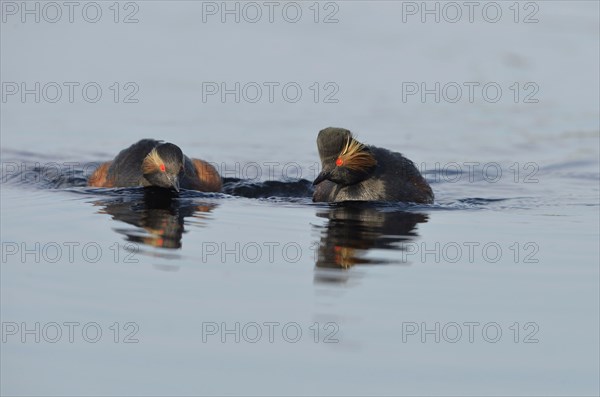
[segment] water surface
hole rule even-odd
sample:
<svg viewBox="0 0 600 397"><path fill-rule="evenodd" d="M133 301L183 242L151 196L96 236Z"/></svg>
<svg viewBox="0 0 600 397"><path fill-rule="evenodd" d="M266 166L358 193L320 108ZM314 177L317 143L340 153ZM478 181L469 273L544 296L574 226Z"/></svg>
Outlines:
<svg viewBox="0 0 600 397"><path fill-rule="evenodd" d="M208 394L381 395L598 395L599 347L599 202L598 3L590 2L538 2L538 23L514 23L507 4L501 22L421 23L418 18L401 22L402 2L338 2L337 24L314 23L307 2L301 22L221 23L218 18L202 23L202 2L138 2L137 24L122 24L105 18L98 23L22 23L14 17L1 25L2 82L99 82L106 95L98 103L8 99L1 108L2 155L1 214L2 249L0 306L2 323L1 392L7 395L197 395ZM311 182L318 171L316 132L331 125L352 129L362 141L402 152L420 167L436 194L435 204L314 204L311 199ZM187 192L173 198L139 188L93 189L84 185L93 168L140 138L160 138L178 144L186 154L214 162L227 180L223 194ZM402 82L497 82L505 91L500 101L403 101ZM297 82L305 93L300 101L203 100L202 91L205 82ZM136 82L138 103L115 102L109 87L115 82ZM509 87L516 82L537 84L537 103L515 102ZM336 83L338 103L315 102L311 84ZM72 341L66 324L75 323Z"/></svg>

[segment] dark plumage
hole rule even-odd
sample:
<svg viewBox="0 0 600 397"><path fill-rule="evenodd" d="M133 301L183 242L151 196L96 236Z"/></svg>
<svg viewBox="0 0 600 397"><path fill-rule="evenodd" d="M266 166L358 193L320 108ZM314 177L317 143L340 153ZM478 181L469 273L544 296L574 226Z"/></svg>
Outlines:
<svg viewBox="0 0 600 397"><path fill-rule="evenodd" d="M412 162L399 153L376 147L364 145L353 138L352 134L349 130L331 127L320 131L317 140L317 144L322 165L322 171L314 182L315 190L312 201L321 202L364 201L394 201L424 203L432 203L434 198L431 188Z"/></svg>
<svg viewBox="0 0 600 397"><path fill-rule="evenodd" d="M180 188L209 192L221 191L221 179L215 168L206 162L196 159L191 159L184 155L180 148L173 144L151 139L143 139L120 152L113 161L104 163L92 174L88 181L88 186L101 187L112 187L149 186L174 189L178 192Z"/></svg>

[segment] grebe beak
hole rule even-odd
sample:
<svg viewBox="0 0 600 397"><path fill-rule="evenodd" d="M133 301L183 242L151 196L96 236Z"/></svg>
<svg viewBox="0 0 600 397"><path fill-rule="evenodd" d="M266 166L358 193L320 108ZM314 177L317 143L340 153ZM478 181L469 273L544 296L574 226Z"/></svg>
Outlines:
<svg viewBox="0 0 600 397"><path fill-rule="evenodd" d="M173 176L175 177L169 177L169 181L170 181L173 188L176 192L180 192L180 187L179 180L177 176Z"/></svg>
<svg viewBox="0 0 600 397"><path fill-rule="evenodd" d="M322 182L330 177L331 173L331 171L325 171L325 170L321 172L313 182L313 186L315 186Z"/></svg>

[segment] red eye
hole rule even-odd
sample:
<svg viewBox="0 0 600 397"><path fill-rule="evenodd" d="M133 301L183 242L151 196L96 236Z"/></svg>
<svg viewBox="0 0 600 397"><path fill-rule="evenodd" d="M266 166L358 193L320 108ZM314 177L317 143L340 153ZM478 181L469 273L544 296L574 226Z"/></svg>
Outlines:
<svg viewBox="0 0 600 397"><path fill-rule="evenodd" d="M343 160L341 158L337 158L336 163L337 166L342 166L343 164Z"/></svg>
<svg viewBox="0 0 600 397"><path fill-rule="evenodd" d="M165 172L165 165L163 164L160 165L160 170L163 172Z"/></svg>

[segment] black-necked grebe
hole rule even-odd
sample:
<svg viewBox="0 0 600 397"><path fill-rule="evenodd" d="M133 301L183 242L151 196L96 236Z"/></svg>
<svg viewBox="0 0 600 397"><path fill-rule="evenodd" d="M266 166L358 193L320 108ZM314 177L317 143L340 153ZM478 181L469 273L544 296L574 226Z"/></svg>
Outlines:
<svg viewBox="0 0 600 397"><path fill-rule="evenodd" d="M94 172L88 180L88 185L95 187L116 187L149 186L173 189L177 191L181 188L209 192L217 192L221 190L222 184L221 179L216 169L211 165L203 160L191 159L184 155L180 148L173 144L151 139L143 139L120 152L112 161L103 163Z"/></svg>
<svg viewBox="0 0 600 397"><path fill-rule="evenodd" d="M319 202L365 201L394 201L422 203L433 203L434 195L431 188L412 162L398 153L385 149L363 144L356 140L349 130L330 127L320 131L317 140L317 144L322 166L322 171L314 181L315 189L312 201Z"/></svg>

